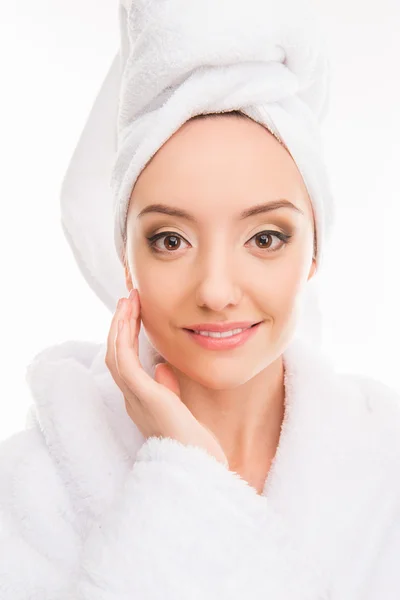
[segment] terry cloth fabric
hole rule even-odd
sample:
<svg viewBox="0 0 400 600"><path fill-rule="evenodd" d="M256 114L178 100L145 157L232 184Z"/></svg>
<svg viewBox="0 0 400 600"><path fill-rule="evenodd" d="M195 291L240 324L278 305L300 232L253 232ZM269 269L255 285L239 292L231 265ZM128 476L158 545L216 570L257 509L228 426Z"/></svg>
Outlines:
<svg viewBox="0 0 400 600"><path fill-rule="evenodd" d="M106 345L72 340L41 351L28 367L27 380L34 401L26 428L0 445L0 600L156 600L244 600L266 600L397 600L400 596L400 403L398 393L369 377L337 373L319 351L293 341L284 353L285 417L275 458L268 474L262 494L200 447L185 445L169 438L144 437L126 412L124 397L105 364Z"/></svg>

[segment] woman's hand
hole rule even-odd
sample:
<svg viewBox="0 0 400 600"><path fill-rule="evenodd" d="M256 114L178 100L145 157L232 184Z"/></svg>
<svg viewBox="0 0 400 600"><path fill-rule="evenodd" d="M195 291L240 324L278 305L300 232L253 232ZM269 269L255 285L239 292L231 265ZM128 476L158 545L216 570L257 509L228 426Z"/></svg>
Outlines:
<svg viewBox="0 0 400 600"><path fill-rule="evenodd" d="M203 425L195 417L181 400L178 380L167 363L158 364L155 369L155 380L145 372L139 361L138 338L140 327L140 302L137 290L133 290L128 299L124 298L120 300L112 320L107 342L107 350L105 362L114 380L124 395L126 410L145 438L153 436L173 438L186 445L200 446L228 467L228 461L216 437ZM122 323L123 327L120 331L117 323Z"/></svg>

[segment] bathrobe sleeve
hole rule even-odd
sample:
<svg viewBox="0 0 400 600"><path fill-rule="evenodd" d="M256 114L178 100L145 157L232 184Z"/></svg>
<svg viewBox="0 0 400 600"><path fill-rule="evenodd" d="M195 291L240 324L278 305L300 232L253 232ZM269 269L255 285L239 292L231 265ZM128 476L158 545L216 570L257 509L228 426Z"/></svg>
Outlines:
<svg viewBox="0 0 400 600"><path fill-rule="evenodd" d="M315 570L309 579L301 554L296 551L286 537L278 516L271 513L267 499L258 495L255 489L240 477L199 447L183 445L169 438L150 437L141 447L118 500L90 532L83 551L80 572L76 586L67 596L68 600L185 600L189 598L202 600L241 599L251 596L252 600L271 598L282 600L306 598L318 600L326 597L314 590L318 585Z"/></svg>
<svg viewBox="0 0 400 600"><path fill-rule="evenodd" d="M74 524L74 513L70 505L68 496L40 435L34 428L18 432L0 443L0 600L59 600L77 571L81 543L80 537Z"/></svg>

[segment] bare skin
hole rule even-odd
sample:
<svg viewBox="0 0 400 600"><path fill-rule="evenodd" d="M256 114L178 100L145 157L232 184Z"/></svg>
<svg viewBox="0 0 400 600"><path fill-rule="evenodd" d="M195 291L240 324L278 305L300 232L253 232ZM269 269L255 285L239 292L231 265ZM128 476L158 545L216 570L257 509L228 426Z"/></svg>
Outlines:
<svg viewBox="0 0 400 600"><path fill-rule="evenodd" d="M239 119L226 115L186 123L162 146L139 176L132 192L128 215L125 277L128 291L137 288L140 299L140 318L165 370L161 368L181 402L218 443L231 469L236 471L261 493L278 445L284 412L284 372L282 354L292 339L296 326L298 296L315 273L312 206L302 178L291 156L263 126L249 119ZM238 320L263 321L258 333L243 346L227 351L209 351L195 344L182 329L194 323ZM254 205L280 199L287 199L300 210L280 208L240 220L237 215ZM157 213L138 214L153 202L188 210L196 219L196 223L180 217ZM156 250L152 251L146 238L162 232L167 236L154 242ZM284 244L273 232L291 235L289 243Z"/></svg>
<svg viewBox="0 0 400 600"><path fill-rule="evenodd" d="M108 337L105 361L115 381L123 393L127 412L146 439L152 436L173 438L185 445L190 444L202 447L219 461L228 466L227 459L218 441L208 429L198 421L180 399L179 385L175 375L166 363L157 365L154 381L144 370L139 362L138 337L141 324L140 315L140 300L137 292L130 294L129 299L120 299L112 321Z"/></svg>

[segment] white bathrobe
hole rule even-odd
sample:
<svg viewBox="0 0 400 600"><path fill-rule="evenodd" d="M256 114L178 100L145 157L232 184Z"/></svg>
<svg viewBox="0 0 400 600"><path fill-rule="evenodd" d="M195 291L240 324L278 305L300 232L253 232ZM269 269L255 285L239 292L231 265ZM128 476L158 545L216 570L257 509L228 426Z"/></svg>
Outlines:
<svg viewBox="0 0 400 600"><path fill-rule="evenodd" d="M0 444L0 600L390 600L400 600L400 401L397 392L371 378L338 373L327 359L309 351L296 339L284 353L286 410L278 450L261 495L236 473L232 472L201 448L183 445L171 439L153 437L145 440L126 412L123 397L105 365L105 344L70 341L41 351L28 368L27 378L34 400L25 429Z"/></svg>

